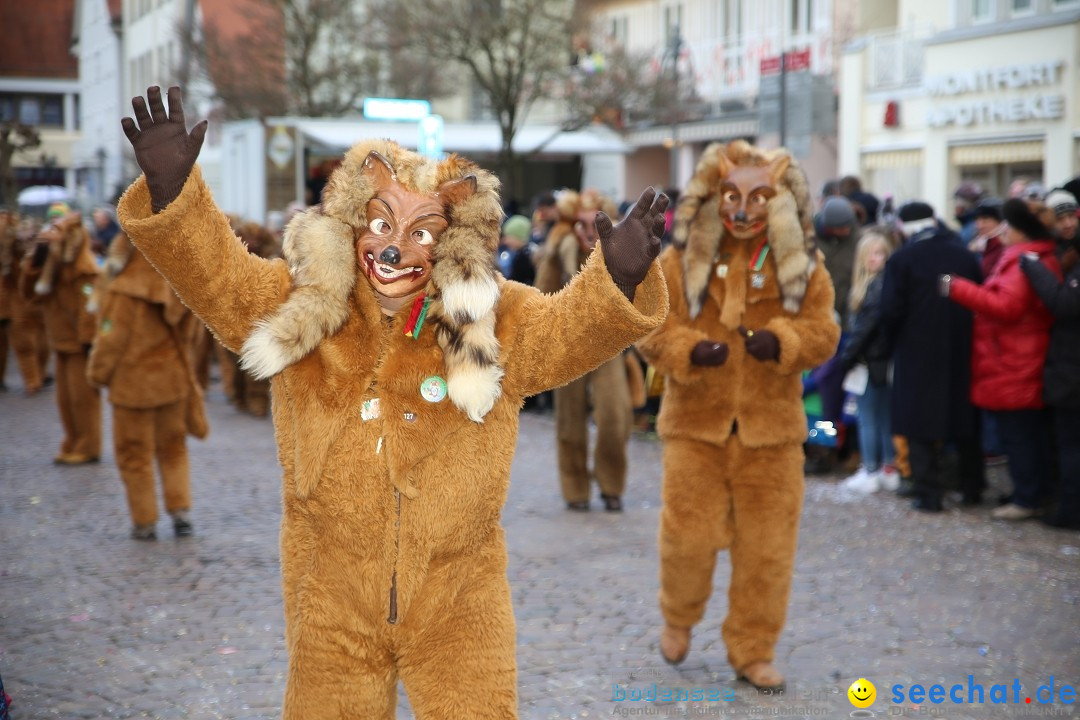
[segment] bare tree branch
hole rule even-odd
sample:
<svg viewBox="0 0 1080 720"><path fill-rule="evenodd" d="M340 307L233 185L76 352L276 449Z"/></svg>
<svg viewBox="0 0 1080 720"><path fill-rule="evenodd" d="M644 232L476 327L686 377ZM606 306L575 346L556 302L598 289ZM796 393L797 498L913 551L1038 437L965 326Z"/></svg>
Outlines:
<svg viewBox="0 0 1080 720"><path fill-rule="evenodd" d="M36 148L42 145L40 135L34 127L15 121L0 123L0 206L5 205L15 206L17 202L18 188L13 166L14 157L19 153L25 152Z"/></svg>

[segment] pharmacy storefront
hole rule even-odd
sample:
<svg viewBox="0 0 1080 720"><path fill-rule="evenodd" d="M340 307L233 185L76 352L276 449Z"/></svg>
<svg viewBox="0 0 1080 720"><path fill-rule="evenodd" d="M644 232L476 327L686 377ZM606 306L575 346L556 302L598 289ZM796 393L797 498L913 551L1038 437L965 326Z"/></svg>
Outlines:
<svg viewBox="0 0 1080 720"><path fill-rule="evenodd" d="M941 33L921 41L921 81L906 88L876 89L866 79L872 57L846 58L845 71L850 67L863 78L861 103L842 95L842 171L859 173L868 187L878 194L892 194L900 201L917 197L930 201L944 218L951 220L952 193L962 181L976 181L993 194L1004 197L1013 181L1026 180L1052 187L1080 174L1077 143L1080 138L1080 117L1077 100L1080 80L1076 66L1080 16L1059 14L988 27L973 27ZM844 81L844 91L857 91L850 77Z"/></svg>

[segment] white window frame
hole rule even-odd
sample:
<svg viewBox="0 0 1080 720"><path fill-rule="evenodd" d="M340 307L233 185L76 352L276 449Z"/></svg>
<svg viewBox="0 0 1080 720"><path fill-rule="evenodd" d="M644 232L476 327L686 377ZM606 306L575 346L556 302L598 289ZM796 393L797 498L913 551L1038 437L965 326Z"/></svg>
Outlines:
<svg viewBox="0 0 1080 720"><path fill-rule="evenodd" d="M1080 0L1051 0L1051 10L1055 11L1075 8L1080 6Z"/></svg>

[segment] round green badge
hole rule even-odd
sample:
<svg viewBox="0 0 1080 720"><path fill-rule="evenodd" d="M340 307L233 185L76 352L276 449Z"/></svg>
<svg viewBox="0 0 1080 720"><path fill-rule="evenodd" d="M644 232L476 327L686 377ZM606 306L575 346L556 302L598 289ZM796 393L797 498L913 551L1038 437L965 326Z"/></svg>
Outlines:
<svg viewBox="0 0 1080 720"><path fill-rule="evenodd" d="M420 391L423 398L429 402L436 403L440 402L447 397L447 382L439 376L430 376L422 381Z"/></svg>

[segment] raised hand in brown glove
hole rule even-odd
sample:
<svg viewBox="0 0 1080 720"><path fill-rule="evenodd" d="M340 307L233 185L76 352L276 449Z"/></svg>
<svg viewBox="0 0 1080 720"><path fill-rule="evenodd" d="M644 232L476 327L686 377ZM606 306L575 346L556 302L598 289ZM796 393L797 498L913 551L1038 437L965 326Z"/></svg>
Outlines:
<svg viewBox="0 0 1080 720"><path fill-rule="evenodd" d="M737 330L745 339L745 346L748 354L760 361L779 361L780 351L779 339L772 331L764 329L756 330L749 330L744 326L740 325Z"/></svg>
<svg viewBox="0 0 1080 720"><path fill-rule="evenodd" d="M145 174L154 213L159 213L178 197L197 158L206 132L207 120L200 122L188 133L185 122L180 87L171 87L168 91L168 114L162 102L160 86L148 88L146 101L140 96L133 98L132 105L138 125L129 117L122 118L122 128L133 147L137 162Z"/></svg>
<svg viewBox="0 0 1080 720"><path fill-rule="evenodd" d="M727 343L704 340L697 343L692 350L690 359L692 364L702 366L709 366L716 367L724 364L728 358L729 354L729 347Z"/></svg>
<svg viewBox="0 0 1080 720"><path fill-rule="evenodd" d="M637 286L645 277L651 264L660 251L660 238L664 230L664 212L668 206L669 198L649 187L642 193L637 202L622 221L613 227L610 219L602 212L597 213L595 225L608 271L615 283L631 302Z"/></svg>

